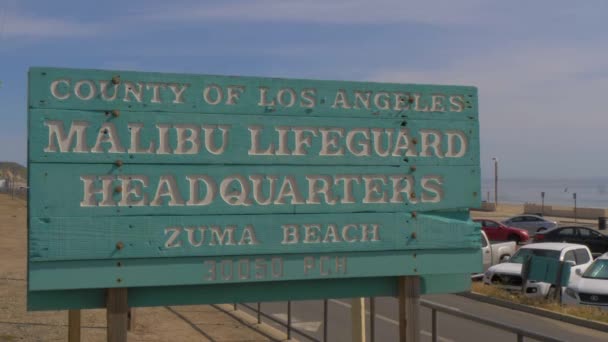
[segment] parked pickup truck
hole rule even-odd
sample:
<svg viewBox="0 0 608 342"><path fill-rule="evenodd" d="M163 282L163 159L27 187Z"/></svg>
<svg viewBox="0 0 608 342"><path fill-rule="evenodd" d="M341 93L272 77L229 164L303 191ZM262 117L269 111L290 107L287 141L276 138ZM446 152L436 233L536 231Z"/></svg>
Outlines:
<svg viewBox="0 0 608 342"><path fill-rule="evenodd" d="M522 270L522 265L527 257L535 256L551 258L571 264L571 271L568 283L572 283L578 280L587 267L592 263L592 256L589 248L583 245L566 243L548 243L535 243L522 246L514 256L507 262L490 267L485 273L483 279L484 284L496 286L509 291L521 291L523 283ZM544 282L539 282L528 280L525 285L524 295L531 297L550 296L555 289L552 284ZM565 284L561 291L565 290Z"/></svg>
<svg viewBox="0 0 608 342"><path fill-rule="evenodd" d="M483 273L484 272L493 265L503 262L507 261L516 251L516 242L512 241L499 243L494 243L490 242L487 236L484 231L481 231L482 247ZM473 275L474 278L482 277L484 273L480 274Z"/></svg>

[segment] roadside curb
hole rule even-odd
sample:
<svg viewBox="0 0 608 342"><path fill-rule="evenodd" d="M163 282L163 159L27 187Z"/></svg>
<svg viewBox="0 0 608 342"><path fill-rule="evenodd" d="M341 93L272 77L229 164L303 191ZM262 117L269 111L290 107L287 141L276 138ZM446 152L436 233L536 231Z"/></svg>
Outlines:
<svg viewBox="0 0 608 342"><path fill-rule="evenodd" d="M595 321L591 321L571 316L529 306L518 304L503 300L471 292L464 292L456 294L463 297L511 309L529 313L560 321L588 328L598 330L604 332L608 332L608 324Z"/></svg>
<svg viewBox="0 0 608 342"><path fill-rule="evenodd" d="M297 342L299 341L293 338L288 340L287 334L265 323L258 323L257 318L241 310L234 310L234 306L227 304L217 304L212 306L242 323L248 327L269 338L274 341Z"/></svg>

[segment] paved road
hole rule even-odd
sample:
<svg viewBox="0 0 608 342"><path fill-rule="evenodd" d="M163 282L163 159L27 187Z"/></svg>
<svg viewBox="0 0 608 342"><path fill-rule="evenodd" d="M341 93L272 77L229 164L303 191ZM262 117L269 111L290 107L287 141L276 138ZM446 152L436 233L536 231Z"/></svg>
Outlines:
<svg viewBox="0 0 608 342"><path fill-rule="evenodd" d="M555 338L565 341L582 342L603 342L608 341L608 333L601 332L521 312L503 308L454 295L434 295L432 296L423 296L424 299L483 317L495 319L507 324L520 327ZM507 342L516 341L515 335L469 321L438 313L438 329L440 342L465 342L478 341ZM318 341L323 341L323 301L300 301L292 303L292 318L293 326ZM330 300L328 304L328 341L337 342L351 342L351 332L350 300ZM398 341L398 326L397 319L398 315L396 298L380 297L376 299L376 326L375 341ZM287 303L283 302L262 303L262 312L275 319L286 322ZM421 329L422 341L431 341L430 335L431 327L431 313L429 309L423 308L421 312ZM293 332L293 337L304 341L311 340ZM285 331L285 328L273 323L268 319L263 320ZM368 321L368 337L367 341L371 341L369 334L369 319ZM525 341L534 341L529 338Z"/></svg>

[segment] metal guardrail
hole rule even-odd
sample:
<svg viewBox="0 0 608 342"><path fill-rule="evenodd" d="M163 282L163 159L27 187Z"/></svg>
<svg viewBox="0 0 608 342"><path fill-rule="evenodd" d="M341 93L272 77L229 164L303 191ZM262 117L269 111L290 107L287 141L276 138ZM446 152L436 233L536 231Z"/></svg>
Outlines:
<svg viewBox="0 0 608 342"><path fill-rule="evenodd" d="M262 303L258 302L255 308L247 304L243 303L238 304L250 310L255 312L257 317L257 323L262 325L263 321L262 318L265 318L277 324L286 328L287 339L291 339L293 332L311 341L318 342L327 341L327 326L325 322L327 322L327 300L324 300L324 327L324 331L323 340L319 340L305 332L292 326L291 311L291 301L288 301L287 314L287 322L284 322L261 311L261 307ZM234 306L236 311L237 305L235 302Z"/></svg>
<svg viewBox="0 0 608 342"><path fill-rule="evenodd" d="M13 188L3 187L4 188L0 188L0 193L3 193L9 195L12 199L19 198L27 201L28 189L27 187L18 187Z"/></svg>
<svg viewBox="0 0 608 342"><path fill-rule="evenodd" d="M432 341L436 342L438 338L437 329L437 319L436 312L440 312L485 325L515 334L518 342L523 342L525 337L534 339L541 342L564 342L561 340L510 325L474 315L453 309L437 303L421 299L420 304L425 307L431 309L432 315Z"/></svg>
<svg viewBox="0 0 608 342"><path fill-rule="evenodd" d="M438 312L492 327L501 330L514 334L517 342L523 342L525 338L530 338L540 342L564 342L561 340L554 338L525 329L516 327L511 325L467 313L428 300L420 299L420 305L431 310L431 338L433 342L437 342L439 337L438 332L438 321L437 314ZM318 342L327 342L328 330L328 301L326 298L323 302L323 339L319 340L303 331L292 326L291 300L287 302L287 321L285 322L262 312L261 310L262 304L258 302L256 307L251 306L243 303L239 304L256 313L258 324L263 323L262 316L277 324L286 328L287 339L291 339L293 332L311 341ZM370 301L370 341L375 342L375 299L371 296ZM236 302L233 307L237 310Z"/></svg>

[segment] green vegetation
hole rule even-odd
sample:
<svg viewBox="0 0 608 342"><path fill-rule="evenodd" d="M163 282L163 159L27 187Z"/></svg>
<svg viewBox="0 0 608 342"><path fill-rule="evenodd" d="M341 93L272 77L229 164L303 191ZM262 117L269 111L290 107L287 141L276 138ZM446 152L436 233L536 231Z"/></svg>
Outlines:
<svg viewBox="0 0 608 342"><path fill-rule="evenodd" d="M13 162L0 162L0 177L4 178L8 176L8 174L12 173L17 175L17 177L23 180L27 179L27 168L17 163Z"/></svg>
<svg viewBox="0 0 608 342"><path fill-rule="evenodd" d="M604 323L608 323L608 312L596 307L588 306L565 306L558 303L551 299L539 298L530 298L523 296L519 293L512 293L493 286L484 285L482 282L474 282L471 288L471 292L515 303L534 307L572 316Z"/></svg>

